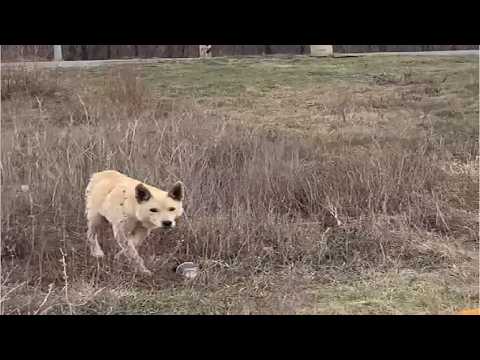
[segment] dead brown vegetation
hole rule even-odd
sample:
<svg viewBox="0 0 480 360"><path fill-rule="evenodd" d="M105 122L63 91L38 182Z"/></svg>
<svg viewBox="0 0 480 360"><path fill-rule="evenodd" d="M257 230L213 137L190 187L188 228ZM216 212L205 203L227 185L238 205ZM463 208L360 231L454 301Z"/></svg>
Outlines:
<svg viewBox="0 0 480 360"><path fill-rule="evenodd" d="M372 135L359 146L351 141L340 141L244 126L217 113L209 113L193 100L171 101L155 97L133 70L113 70L89 85L78 77L73 88L53 72L25 71L2 72L2 271L6 290L16 284L41 289L42 296L34 305L9 302L5 312L34 313L48 293L48 284L94 282L98 287L129 282L140 288L159 289L177 281L169 271L178 261L196 261L205 269L196 283L207 287L222 268L234 269L235 277L244 277L300 265L313 271L318 279L332 279L332 271L342 274L409 269L420 272L454 267L478 259L478 145L459 142L456 155L442 138L426 131L408 142L378 141ZM101 264L87 255L83 193L90 174L103 169L115 169L163 188L180 178L187 186L186 217L175 233L153 233L142 251L156 274L152 281L133 280L128 266L114 262L111 250ZM56 311L75 313L75 309L63 303ZM66 294L60 291L58 297L65 298Z"/></svg>

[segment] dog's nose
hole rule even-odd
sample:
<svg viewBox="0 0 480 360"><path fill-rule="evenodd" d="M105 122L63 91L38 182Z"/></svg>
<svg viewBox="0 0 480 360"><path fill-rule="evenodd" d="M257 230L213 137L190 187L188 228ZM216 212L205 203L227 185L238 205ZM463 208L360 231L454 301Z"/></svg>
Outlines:
<svg viewBox="0 0 480 360"><path fill-rule="evenodd" d="M162 221L162 225L165 227L170 227L172 225L172 221Z"/></svg>

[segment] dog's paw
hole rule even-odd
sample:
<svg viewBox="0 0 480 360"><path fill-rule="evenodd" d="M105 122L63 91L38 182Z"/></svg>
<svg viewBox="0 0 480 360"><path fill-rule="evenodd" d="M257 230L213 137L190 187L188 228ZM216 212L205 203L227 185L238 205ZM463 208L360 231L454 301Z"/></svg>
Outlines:
<svg viewBox="0 0 480 360"><path fill-rule="evenodd" d="M145 276L150 277L153 275L151 271L145 268L144 269L140 269L141 274Z"/></svg>
<svg viewBox="0 0 480 360"><path fill-rule="evenodd" d="M96 249L91 252L91 254L92 256L98 259L103 258L104 256L104 252L100 249Z"/></svg>

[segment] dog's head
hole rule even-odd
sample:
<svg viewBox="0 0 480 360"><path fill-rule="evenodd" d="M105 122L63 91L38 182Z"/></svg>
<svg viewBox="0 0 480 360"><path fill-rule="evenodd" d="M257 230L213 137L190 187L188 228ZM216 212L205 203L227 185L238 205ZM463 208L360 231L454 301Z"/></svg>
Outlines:
<svg viewBox="0 0 480 360"><path fill-rule="evenodd" d="M172 228L176 226L176 221L183 213L183 206L182 201L184 197L184 185L180 182L176 182L168 192L163 191L149 186L148 187L141 183L138 184L135 189L135 197L138 205L136 212L137 219L150 228Z"/></svg>

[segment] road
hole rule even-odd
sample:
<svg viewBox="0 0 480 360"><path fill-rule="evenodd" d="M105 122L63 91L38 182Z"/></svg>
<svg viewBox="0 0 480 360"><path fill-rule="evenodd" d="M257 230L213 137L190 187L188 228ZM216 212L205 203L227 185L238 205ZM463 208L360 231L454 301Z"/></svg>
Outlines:
<svg viewBox="0 0 480 360"><path fill-rule="evenodd" d="M474 55L479 56L479 50L455 50L453 51L435 51L413 52L386 52L364 53L349 53L341 54L339 53L335 54L335 57L350 56L358 57L361 56L391 56L395 55L406 56L459 56Z"/></svg>
<svg viewBox="0 0 480 360"><path fill-rule="evenodd" d="M168 61L195 61L201 58L150 58L148 59L126 59L104 60L60 61L51 61L29 62L21 62L3 63L1 64L2 68L9 68L11 67L22 66L40 68L53 68L57 67L64 68L87 67L93 67L110 65L131 64L147 64L163 62Z"/></svg>
<svg viewBox="0 0 480 360"><path fill-rule="evenodd" d="M93 67L110 65L131 64L148 64L172 61L176 62L180 61L185 62L202 61L204 58L151 58L147 59L128 59L106 60L69 61L56 61L26 62L4 63L0 64L2 68L9 68L18 66L22 66L40 68L57 68ZM333 56L335 57L352 57L375 56L430 56L454 56L479 55L479 50L458 50L454 51L439 51L417 52L395 52L373 53L338 53Z"/></svg>

